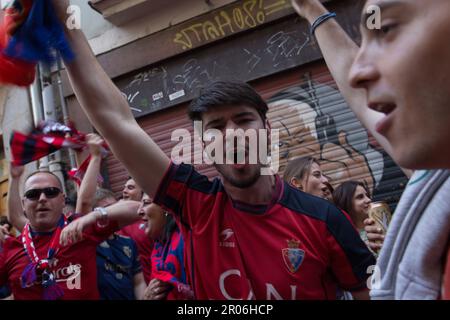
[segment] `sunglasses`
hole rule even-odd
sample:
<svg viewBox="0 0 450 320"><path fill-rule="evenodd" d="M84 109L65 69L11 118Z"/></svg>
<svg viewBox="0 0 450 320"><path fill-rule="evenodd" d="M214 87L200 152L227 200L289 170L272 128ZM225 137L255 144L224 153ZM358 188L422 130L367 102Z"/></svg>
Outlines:
<svg viewBox="0 0 450 320"><path fill-rule="evenodd" d="M47 198L54 198L60 194L61 192L60 188L54 187L46 187L48 188L36 189L31 189L27 191L24 195L26 199L33 200L38 200L43 192Z"/></svg>

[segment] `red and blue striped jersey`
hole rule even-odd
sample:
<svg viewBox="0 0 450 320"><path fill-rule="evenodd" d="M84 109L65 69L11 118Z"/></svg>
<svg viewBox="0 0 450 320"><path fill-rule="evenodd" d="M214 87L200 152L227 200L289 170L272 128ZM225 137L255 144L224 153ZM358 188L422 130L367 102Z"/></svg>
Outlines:
<svg viewBox="0 0 450 320"><path fill-rule="evenodd" d="M207 177L200 174L192 166L171 164L160 185L154 201L174 214L185 238L185 262L189 281L194 290L197 299L335 299L337 287L351 291L360 290L366 286L369 266L375 265L375 259L361 239L346 214L328 202L293 188L276 176L277 186L272 203L267 206L254 206L233 201L227 194L219 178L209 182Z"/></svg>

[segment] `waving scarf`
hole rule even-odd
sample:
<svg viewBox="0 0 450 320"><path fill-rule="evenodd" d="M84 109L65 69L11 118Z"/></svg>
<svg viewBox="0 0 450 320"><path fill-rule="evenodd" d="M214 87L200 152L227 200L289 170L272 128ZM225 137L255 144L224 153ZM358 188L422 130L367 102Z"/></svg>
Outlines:
<svg viewBox="0 0 450 320"><path fill-rule="evenodd" d="M86 146L85 139L85 134L79 132L75 129L58 123L53 121L48 121L40 123L40 124L28 134L21 133L17 131L13 131L10 142L13 165L24 165L30 162L37 160L62 148L71 148L79 150Z"/></svg>
<svg viewBox="0 0 450 320"><path fill-rule="evenodd" d="M60 56L66 61L71 61L74 57L73 53L65 37L63 28L55 13L51 0L14 0L5 10L5 16L2 27L0 25L0 83L22 86L28 86L34 81L35 73L35 67L38 62L42 62L46 64L50 64L56 61L57 57Z"/></svg>
<svg viewBox="0 0 450 320"><path fill-rule="evenodd" d="M31 133L27 134L21 133L17 131L13 131L10 140L12 159L13 165L24 165L28 163L39 159L63 148L70 148L79 151L87 147L86 138L86 134L79 132L72 126L68 126L52 121L46 121L39 124ZM90 155L80 166L78 169L74 168L69 171L69 177L79 184L83 178L91 159ZM107 156L109 148L105 142L102 149L103 156ZM103 179L100 174L97 179L99 183L103 183Z"/></svg>

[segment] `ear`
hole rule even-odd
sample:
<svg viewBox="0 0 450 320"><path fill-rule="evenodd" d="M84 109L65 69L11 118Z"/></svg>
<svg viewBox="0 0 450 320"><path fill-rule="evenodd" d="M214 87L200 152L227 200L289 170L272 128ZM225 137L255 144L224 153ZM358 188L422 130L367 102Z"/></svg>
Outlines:
<svg viewBox="0 0 450 320"><path fill-rule="evenodd" d="M295 177L292 177L290 181L290 184L296 188L300 190L303 190L303 186L301 182L302 181Z"/></svg>

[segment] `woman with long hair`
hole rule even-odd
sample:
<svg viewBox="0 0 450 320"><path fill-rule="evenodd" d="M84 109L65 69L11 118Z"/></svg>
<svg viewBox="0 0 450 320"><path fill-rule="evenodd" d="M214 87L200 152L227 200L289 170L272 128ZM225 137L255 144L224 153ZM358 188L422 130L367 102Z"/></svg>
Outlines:
<svg viewBox="0 0 450 320"><path fill-rule="evenodd" d="M292 186L307 193L329 200L331 200L328 180L321 170L319 162L313 157L307 156L305 157L297 158L290 160L284 172L283 179Z"/></svg>
<svg viewBox="0 0 450 320"><path fill-rule="evenodd" d="M144 299L153 300L185 300L194 298L193 292L187 282L186 274L184 264L184 240L173 216L154 203L149 196L145 194L138 212L146 222L145 232L154 242L154 246L151 261L152 269L151 276L151 280L144 294Z"/></svg>
<svg viewBox="0 0 450 320"><path fill-rule="evenodd" d="M361 237L366 244L368 244L367 234L364 229L365 227L364 220L368 219L368 214L372 200L369 191L364 183L357 181L346 181L337 187L334 191L333 196L335 205L345 211L350 217L357 230L359 231Z"/></svg>

